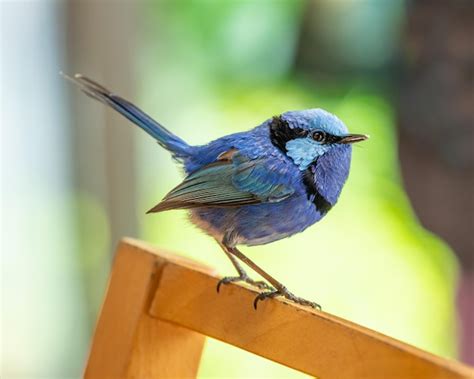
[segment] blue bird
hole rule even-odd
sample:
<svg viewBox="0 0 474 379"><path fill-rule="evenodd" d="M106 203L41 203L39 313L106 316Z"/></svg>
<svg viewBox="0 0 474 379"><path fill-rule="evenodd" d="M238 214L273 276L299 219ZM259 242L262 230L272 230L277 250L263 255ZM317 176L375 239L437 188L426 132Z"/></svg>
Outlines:
<svg viewBox="0 0 474 379"><path fill-rule="evenodd" d="M175 209L189 209L191 221L215 239L229 258L237 271L237 276L224 277L217 286L218 293L222 284L243 281L264 290L255 298L254 305L256 309L258 301L277 296L282 296L298 304L319 308L319 305L294 295L280 282L267 273L239 250L236 245L256 246L279 240L300 232L322 219L336 203L349 174L352 144L367 139L366 135L350 134L342 121L332 114L321 109L290 111L271 118L251 130L225 136L201 146L191 146L172 133L135 106L87 77L77 74L73 78L63 75L77 85L85 94L108 105L147 132L183 166L187 176L147 213L160 212ZM251 279L238 261L245 264L263 277L268 283Z"/></svg>

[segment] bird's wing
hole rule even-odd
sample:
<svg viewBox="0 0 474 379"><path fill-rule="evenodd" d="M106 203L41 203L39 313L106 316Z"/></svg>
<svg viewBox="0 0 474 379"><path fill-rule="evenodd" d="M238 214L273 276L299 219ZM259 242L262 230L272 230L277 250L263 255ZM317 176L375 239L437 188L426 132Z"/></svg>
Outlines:
<svg viewBox="0 0 474 379"><path fill-rule="evenodd" d="M270 170L261 159L251 160L237 152L232 154L222 155L221 159L194 172L188 176L176 187L167 194L162 201L147 213L158 212L173 209L186 209L202 207L231 207L269 202L278 202L290 196L295 190L281 183L281 174Z"/></svg>

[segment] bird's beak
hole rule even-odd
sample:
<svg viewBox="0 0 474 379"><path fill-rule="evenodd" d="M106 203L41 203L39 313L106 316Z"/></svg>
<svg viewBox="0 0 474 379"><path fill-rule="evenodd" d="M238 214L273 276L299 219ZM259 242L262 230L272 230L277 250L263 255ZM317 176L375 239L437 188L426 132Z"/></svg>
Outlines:
<svg viewBox="0 0 474 379"><path fill-rule="evenodd" d="M368 135L360 134L350 134L343 137L342 138L339 142L339 143L346 144L352 144L354 143L363 141L368 139L369 137Z"/></svg>

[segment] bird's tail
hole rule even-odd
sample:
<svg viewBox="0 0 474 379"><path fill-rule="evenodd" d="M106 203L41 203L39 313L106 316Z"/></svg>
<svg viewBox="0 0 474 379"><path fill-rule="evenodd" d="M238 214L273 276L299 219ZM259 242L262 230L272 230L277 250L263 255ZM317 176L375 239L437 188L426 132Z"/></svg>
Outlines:
<svg viewBox="0 0 474 379"><path fill-rule="evenodd" d="M120 113L145 131L154 138L156 139L159 144L171 152L177 158L186 158L189 154L190 146L184 141L172 133L137 107L126 100L112 93L104 87L92 80L80 74L75 74L73 78L61 73L67 79L77 85L87 95L103 103L108 105Z"/></svg>

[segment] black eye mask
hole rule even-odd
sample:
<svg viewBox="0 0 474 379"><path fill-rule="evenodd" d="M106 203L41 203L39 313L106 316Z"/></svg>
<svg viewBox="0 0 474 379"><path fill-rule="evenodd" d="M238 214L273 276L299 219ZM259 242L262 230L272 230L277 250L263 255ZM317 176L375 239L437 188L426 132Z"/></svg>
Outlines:
<svg viewBox="0 0 474 379"><path fill-rule="evenodd" d="M281 116L275 116L271 121L269 126L271 143L282 151L286 153L286 143L291 140L298 138L306 137L308 135L308 131L301 128L295 127L291 128L288 122L282 119Z"/></svg>

